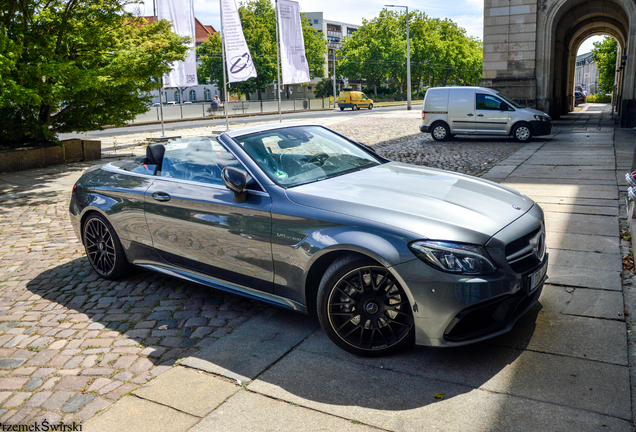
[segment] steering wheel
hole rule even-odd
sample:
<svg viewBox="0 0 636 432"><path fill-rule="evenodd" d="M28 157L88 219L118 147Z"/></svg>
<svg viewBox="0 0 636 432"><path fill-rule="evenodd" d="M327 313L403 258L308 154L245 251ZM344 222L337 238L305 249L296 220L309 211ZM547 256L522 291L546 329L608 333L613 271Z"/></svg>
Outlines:
<svg viewBox="0 0 636 432"><path fill-rule="evenodd" d="M306 160L309 163L314 163L320 166L322 166L325 162L330 156L326 153L322 152L323 153L318 153L314 155L313 155Z"/></svg>

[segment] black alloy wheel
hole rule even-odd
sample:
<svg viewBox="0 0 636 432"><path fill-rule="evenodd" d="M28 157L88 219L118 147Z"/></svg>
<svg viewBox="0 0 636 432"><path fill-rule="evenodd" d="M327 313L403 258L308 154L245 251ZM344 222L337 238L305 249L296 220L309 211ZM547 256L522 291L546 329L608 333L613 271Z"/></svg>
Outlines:
<svg viewBox="0 0 636 432"><path fill-rule="evenodd" d="M113 280L122 277L126 272L128 268L128 263L124 253L123 248L114 230L108 221L100 215L94 213L85 221L83 229L83 238L87 257L91 265L101 278Z"/></svg>
<svg viewBox="0 0 636 432"><path fill-rule="evenodd" d="M414 343L414 322L410 304L405 292L392 274L385 268L366 258L351 256L340 260L333 264L325 274L319 288L319 318L325 331L332 341L345 350L354 354L364 356L381 356L396 352Z"/></svg>

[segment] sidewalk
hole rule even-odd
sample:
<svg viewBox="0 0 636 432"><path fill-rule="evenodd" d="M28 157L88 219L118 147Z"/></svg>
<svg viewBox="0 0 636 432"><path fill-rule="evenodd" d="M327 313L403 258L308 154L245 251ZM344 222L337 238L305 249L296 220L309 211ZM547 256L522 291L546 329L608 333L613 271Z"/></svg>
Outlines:
<svg viewBox="0 0 636 432"><path fill-rule="evenodd" d="M616 129L607 111L575 112L556 122L555 135L527 144L482 176L522 191L539 203L545 211L550 260L549 279L538 305L508 334L485 343L454 349L416 348L395 356L373 360L349 355L330 342L312 318L277 310L266 310L226 336L195 353L84 424L86 431L228 431L365 430L512 431L632 431L633 411L630 382L633 354L629 350L625 311L630 321L636 312L631 301L624 305L623 296L634 298L631 276L622 277L622 256L629 244L619 237L619 218L624 217L624 173L630 171L636 132Z"/></svg>

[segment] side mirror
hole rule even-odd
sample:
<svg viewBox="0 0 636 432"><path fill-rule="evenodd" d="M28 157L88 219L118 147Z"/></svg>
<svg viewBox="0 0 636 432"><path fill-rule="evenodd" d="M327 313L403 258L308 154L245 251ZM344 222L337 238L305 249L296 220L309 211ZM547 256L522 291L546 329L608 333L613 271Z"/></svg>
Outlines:
<svg viewBox="0 0 636 432"><path fill-rule="evenodd" d="M239 203L244 203L247 199L247 191L246 187L247 179L247 173L243 170L233 167L227 166L222 171L222 180L225 186L235 194L234 198L234 202Z"/></svg>
<svg viewBox="0 0 636 432"><path fill-rule="evenodd" d="M502 111L507 111L508 109L508 105L504 102L500 102L499 106L499 110Z"/></svg>

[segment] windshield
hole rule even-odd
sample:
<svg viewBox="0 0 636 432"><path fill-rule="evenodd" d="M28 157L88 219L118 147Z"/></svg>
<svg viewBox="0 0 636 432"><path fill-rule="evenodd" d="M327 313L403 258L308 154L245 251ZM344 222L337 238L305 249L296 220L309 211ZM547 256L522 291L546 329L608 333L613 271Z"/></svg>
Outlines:
<svg viewBox="0 0 636 432"><path fill-rule="evenodd" d="M514 107L517 108L522 108L519 104L515 102L511 99L505 95L498 93L498 96L503 99Z"/></svg>
<svg viewBox="0 0 636 432"><path fill-rule="evenodd" d="M234 138L270 178L277 184L284 187L291 187L324 179L367 168L381 164L381 160L340 136L320 126L298 126L255 133Z"/></svg>

